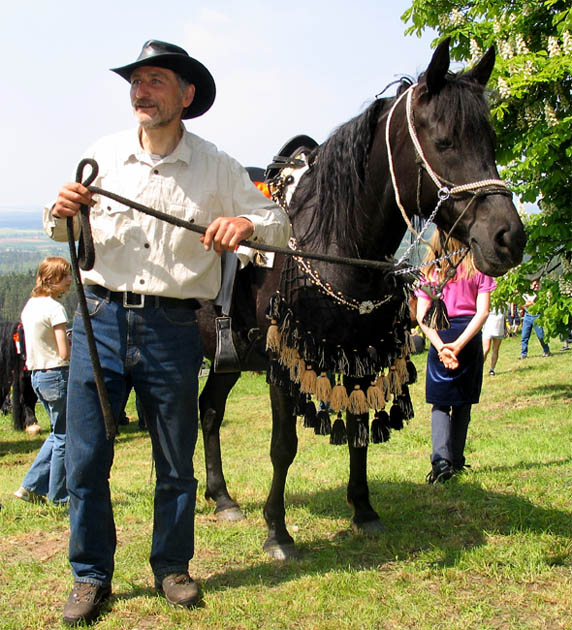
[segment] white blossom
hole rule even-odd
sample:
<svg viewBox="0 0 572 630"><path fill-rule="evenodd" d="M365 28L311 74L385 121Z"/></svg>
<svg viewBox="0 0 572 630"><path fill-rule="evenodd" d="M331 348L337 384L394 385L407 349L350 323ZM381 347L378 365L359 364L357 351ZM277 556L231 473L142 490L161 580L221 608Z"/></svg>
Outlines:
<svg viewBox="0 0 572 630"><path fill-rule="evenodd" d="M500 55L503 59L507 60L512 59L514 55L512 47L509 41L505 40L500 40L498 46Z"/></svg>
<svg viewBox="0 0 572 630"><path fill-rule="evenodd" d="M548 126L554 126L558 124L558 119L555 111L551 104L547 101L544 106L544 112L546 120Z"/></svg>
<svg viewBox="0 0 572 630"><path fill-rule="evenodd" d="M499 21L495 21L493 24L493 32L497 35L501 32L502 28L502 23Z"/></svg>
<svg viewBox="0 0 572 630"><path fill-rule="evenodd" d="M465 19L462 13L456 9L452 9L450 16L450 19L451 25L456 26L460 26L465 20Z"/></svg>
<svg viewBox="0 0 572 630"><path fill-rule="evenodd" d="M509 87L506 81L503 77L499 77L497 83L499 92L502 98L506 98L510 97L511 92Z"/></svg>
<svg viewBox="0 0 572 630"><path fill-rule="evenodd" d="M524 114L526 121L531 124L536 122L539 118L538 115L533 107L529 104L525 105Z"/></svg>
<svg viewBox="0 0 572 630"><path fill-rule="evenodd" d="M550 57L552 57L557 56L561 54L561 51L560 46L556 37L552 36L551 35L548 39L548 52Z"/></svg>
<svg viewBox="0 0 572 630"><path fill-rule="evenodd" d="M443 13L439 15L438 20L439 25L442 29L446 29L450 24L450 19L448 14Z"/></svg>
<svg viewBox="0 0 572 630"><path fill-rule="evenodd" d="M532 60L527 60L524 65L523 72L524 76L528 79L531 79L536 70L535 66Z"/></svg>
<svg viewBox="0 0 572 630"><path fill-rule="evenodd" d="M522 55L527 54L530 52L527 46L521 33L518 33L515 38L515 42L516 50L517 54Z"/></svg>
<svg viewBox="0 0 572 630"><path fill-rule="evenodd" d="M564 52L568 55L572 55L572 36L570 32L571 31L565 31L562 36L563 46Z"/></svg>
<svg viewBox="0 0 572 630"><path fill-rule="evenodd" d="M470 52L471 58L470 56L471 63L477 62L482 56L482 51L480 47L475 39L471 38L470 41Z"/></svg>

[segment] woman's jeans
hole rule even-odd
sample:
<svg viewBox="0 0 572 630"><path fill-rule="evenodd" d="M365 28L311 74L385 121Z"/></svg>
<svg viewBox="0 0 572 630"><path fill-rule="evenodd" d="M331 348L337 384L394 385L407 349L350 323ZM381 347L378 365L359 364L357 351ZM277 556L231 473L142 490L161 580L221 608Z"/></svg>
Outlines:
<svg viewBox="0 0 572 630"><path fill-rule="evenodd" d="M50 421L51 431L37 455L34 462L23 480L22 485L25 489L45 497L57 504L67 503L68 495L66 487L65 454L66 419L66 401L68 381L68 366L63 367L32 371L31 378L33 389L46 410Z"/></svg>
<svg viewBox="0 0 572 630"><path fill-rule="evenodd" d="M532 330L534 330L542 347L544 353L548 354L550 350L548 345L544 341L544 332L542 328L535 323L539 316L538 314L533 315L526 312L524 315L521 336L521 356L526 357L528 352L528 345Z"/></svg>
<svg viewBox="0 0 572 630"><path fill-rule="evenodd" d="M119 418L124 404L127 384L131 383L144 406L156 471L153 534L150 561L155 576L160 578L170 573L188 570L188 563L194 552L194 515L197 483L194 476L193 457L198 427L198 374L202 358L202 346L194 311L187 307L165 308L147 304L142 308L126 308L120 303L96 296L86 286L86 295L101 365L115 419ZM109 585L113 576L116 540L109 481L114 454L114 441L106 439L104 423L96 389L83 321L76 312L74 323L68 399L68 429L66 455L70 501L70 540L69 555L75 581Z"/></svg>

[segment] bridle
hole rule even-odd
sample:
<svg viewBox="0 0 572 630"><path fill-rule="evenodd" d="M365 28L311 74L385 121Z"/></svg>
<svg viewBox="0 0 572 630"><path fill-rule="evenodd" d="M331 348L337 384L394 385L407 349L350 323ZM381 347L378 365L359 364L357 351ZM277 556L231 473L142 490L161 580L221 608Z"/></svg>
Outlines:
<svg viewBox="0 0 572 630"><path fill-rule="evenodd" d="M420 241L427 243L423 238L426 229L436 216L442 204L451 197L469 194L470 198L467 204L455 221L452 228L448 231L450 235L461 219L472 205L479 199L488 195L499 194L511 196L512 194L506 183L500 179L486 179L464 184L455 185L436 173L426 158L415 128L412 100L414 91L418 84L416 83L411 85L395 100L387 116L385 130L385 138L390 174L395 197L395 201L408 228L416 237L416 242L411 245L402 259L406 258L413 246ZM402 204L395 171L393 155L390 139L390 132L392 117L398 105L404 97L406 101L406 117L409 135L414 147L418 162L429 176L437 189L437 205L428 219L420 234L415 230Z"/></svg>

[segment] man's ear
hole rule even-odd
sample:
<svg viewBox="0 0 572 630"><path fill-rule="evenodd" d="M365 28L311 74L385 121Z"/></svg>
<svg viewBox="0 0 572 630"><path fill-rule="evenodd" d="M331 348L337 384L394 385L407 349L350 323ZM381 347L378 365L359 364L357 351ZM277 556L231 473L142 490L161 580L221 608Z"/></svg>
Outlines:
<svg viewBox="0 0 572 630"><path fill-rule="evenodd" d="M195 84L190 84L184 89L183 100L183 107L185 108L189 107L192 103L194 99L195 95Z"/></svg>

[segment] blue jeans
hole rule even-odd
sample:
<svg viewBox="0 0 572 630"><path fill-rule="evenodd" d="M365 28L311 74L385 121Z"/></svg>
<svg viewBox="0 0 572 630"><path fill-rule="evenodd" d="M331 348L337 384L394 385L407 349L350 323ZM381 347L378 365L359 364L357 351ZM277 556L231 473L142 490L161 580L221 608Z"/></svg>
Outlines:
<svg viewBox="0 0 572 630"><path fill-rule="evenodd" d="M114 416L118 418L123 408L127 381L131 383L145 408L156 472L153 533L150 561L153 572L158 578L173 572L186 571L194 552L194 515L197 483L194 476L193 459L198 427L198 374L202 358L202 346L195 314L190 308L159 308L149 305L141 309L125 309L122 304L97 297L86 288L86 295L96 342ZM75 581L109 585L113 576L116 538L109 483L109 477L114 455L114 441L106 439L104 424L94 380L82 317L75 313L68 397L68 428L66 458L70 499L70 538L69 555Z"/></svg>
<svg viewBox="0 0 572 630"><path fill-rule="evenodd" d="M42 496L47 496L48 500L58 504L66 503L68 499L66 484L65 455L66 423L66 403L68 380L68 366L43 370L34 370L31 375L32 387L48 414L51 431L37 455L34 462L23 480L22 485L25 489Z"/></svg>
<svg viewBox="0 0 572 630"><path fill-rule="evenodd" d="M521 335L521 356L527 356L528 350L528 345L532 330L534 330L542 347L544 353L549 353L549 346L544 341L544 332L542 328L535 323L539 316L538 314L534 315L525 312L524 316Z"/></svg>

